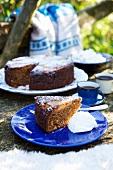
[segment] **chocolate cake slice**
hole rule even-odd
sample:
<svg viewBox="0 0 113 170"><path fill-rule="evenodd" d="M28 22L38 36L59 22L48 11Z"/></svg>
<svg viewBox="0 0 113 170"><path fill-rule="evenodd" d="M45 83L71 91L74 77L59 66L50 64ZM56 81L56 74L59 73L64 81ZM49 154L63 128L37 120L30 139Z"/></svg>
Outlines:
<svg viewBox="0 0 113 170"><path fill-rule="evenodd" d="M37 124L45 131L49 133L50 132L52 132L57 129L62 128L68 125L68 123L71 117L77 112L81 105L81 100L83 100L79 97L65 96L36 96L35 99L35 116Z"/></svg>

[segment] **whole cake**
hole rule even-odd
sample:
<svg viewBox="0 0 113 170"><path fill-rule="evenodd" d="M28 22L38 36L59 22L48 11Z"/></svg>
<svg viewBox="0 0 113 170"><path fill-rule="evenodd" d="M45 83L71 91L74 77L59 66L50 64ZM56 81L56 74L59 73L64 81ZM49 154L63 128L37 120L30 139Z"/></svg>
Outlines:
<svg viewBox="0 0 113 170"><path fill-rule="evenodd" d="M5 81L8 85L16 88L19 86L24 86L29 85L29 89L32 90L48 90L63 87L73 82L74 80L74 64L71 58L69 57L53 56L55 57L45 56L34 56L30 57L19 57L14 59L7 62L4 68L5 72Z"/></svg>
<svg viewBox="0 0 113 170"><path fill-rule="evenodd" d="M46 132L52 132L57 129L67 126L70 119L73 115L77 112L81 105L81 100L83 99L79 97L65 96L36 96L35 99L35 116L37 124Z"/></svg>

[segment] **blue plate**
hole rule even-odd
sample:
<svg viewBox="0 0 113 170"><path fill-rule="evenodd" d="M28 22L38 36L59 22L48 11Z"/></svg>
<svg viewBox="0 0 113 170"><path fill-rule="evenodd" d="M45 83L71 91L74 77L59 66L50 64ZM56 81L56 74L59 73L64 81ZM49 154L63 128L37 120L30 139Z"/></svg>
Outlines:
<svg viewBox="0 0 113 170"><path fill-rule="evenodd" d="M90 143L98 139L102 136L103 136L106 131L108 127L107 119L106 119L102 113L98 111L93 111L89 113L93 116L94 116L98 125L98 127L88 132L78 133L72 133L67 127L59 129L49 134L45 132L37 125L34 114L33 115L32 110L34 110L34 104L32 104L20 109L17 113L16 112L12 118L11 123L12 128L16 134L25 140L26 140L33 143L45 146L56 147L68 147L79 146ZM81 107L89 107L87 106L81 105L83 106Z"/></svg>

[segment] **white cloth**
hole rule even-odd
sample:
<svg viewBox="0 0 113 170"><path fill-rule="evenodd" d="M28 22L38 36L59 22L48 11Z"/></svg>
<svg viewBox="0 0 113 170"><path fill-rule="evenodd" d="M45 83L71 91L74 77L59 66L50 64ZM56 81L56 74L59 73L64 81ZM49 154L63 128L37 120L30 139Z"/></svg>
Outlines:
<svg viewBox="0 0 113 170"><path fill-rule="evenodd" d="M82 45L80 33L80 29L79 27L77 14L73 7L70 4L66 3L62 3L60 4L47 4L40 7L35 16L32 20L33 30L31 34L30 47L30 52L29 50L30 55L38 55L42 54L49 55L57 55L66 56L70 55L75 52L82 50Z"/></svg>
<svg viewBox="0 0 113 170"><path fill-rule="evenodd" d="M33 27L33 31L31 32L30 49L30 56L35 55L41 55L39 54L44 55L42 54L51 55L55 55L55 33L54 28L51 21L49 16L45 16L38 11L37 10L35 17L33 17L32 22Z"/></svg>
<svg viewBox="0 0 113 170"><path fill-rule="evenodd" d="M113 168L113 151L112 153L113 148L113 144L102 144L104 145L99 145L93 148L86 150L82 150L78 152L71 151L63 154L49 155L39 152L29 152L21 150L17 150L17 149L11 151L5 152L7 151L1 151L0 154L0 170L112 170Z"/></svg>

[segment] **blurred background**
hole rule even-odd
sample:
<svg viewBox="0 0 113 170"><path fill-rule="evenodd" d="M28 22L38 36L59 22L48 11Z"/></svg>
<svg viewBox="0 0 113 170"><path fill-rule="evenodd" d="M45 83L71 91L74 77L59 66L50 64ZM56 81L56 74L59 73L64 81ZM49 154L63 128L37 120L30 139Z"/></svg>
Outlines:
<svg viewBox="0 0 113 170"><path fill-rule="evenodd" d="M82 38L83 48L86 49L92 48L93 49L97 52L104 52L113 55L113 17L113 11L111 14L104 18L96 22L95 24L91 25L89 23L89 26L83 30L81 28L81 34ZM77 13L82 10L83 10L88 7L88 8L102 2L102 0L70 0L58 1L60 0L53 1L55 0L42 0L41 5L47 3L59 3L63 2L70 3L75 9ZM25 0L0 0L0 22L4 22L6 17L15 9L21 7L24 1Z"/></svg>

